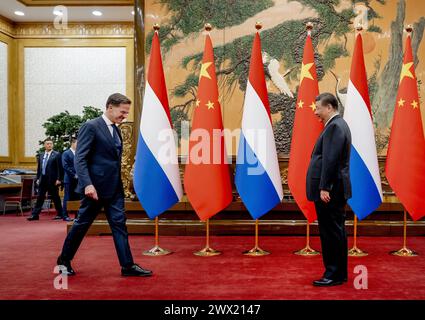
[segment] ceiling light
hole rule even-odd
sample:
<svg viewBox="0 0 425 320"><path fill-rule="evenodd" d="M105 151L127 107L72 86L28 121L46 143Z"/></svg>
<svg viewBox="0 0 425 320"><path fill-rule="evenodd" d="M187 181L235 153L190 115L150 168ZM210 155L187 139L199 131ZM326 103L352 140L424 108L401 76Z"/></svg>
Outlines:
<svg viewBox="0 0 425 320"><path fill-rule="evenodd" d="M53 13L54 15L59 16L63 16L63 12L59 10L54 10Z"/></svg>
<svg viewBox="0 0 425 320"><path fill-rule="evenodd" d="M96 10L92 12L93 15L98 16L102 16L102 12L97 10Z"/></svg>
<svg viewBox="0 0 425 320"><path fill-rule="evenodd" d="M135 14L134 10L130 13L133 15Z"/></svg>
<svg viewBox="0 0 425 320"><path fill-rule="evenodd" d="M15 11L14 14L19 16L23 16L26 14L24 12L20 11Z"/></svg>

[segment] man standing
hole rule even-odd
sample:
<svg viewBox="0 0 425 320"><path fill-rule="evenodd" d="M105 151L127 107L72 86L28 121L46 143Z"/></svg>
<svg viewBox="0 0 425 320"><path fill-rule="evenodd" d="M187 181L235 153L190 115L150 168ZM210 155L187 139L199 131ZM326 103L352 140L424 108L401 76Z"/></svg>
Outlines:
<svg viewBox="0 0 425 320"><path fill-rule="evenodd" d="M66 220L66 216L63 211L61 201L59 194L58 187L60 186L63 175L63 170L61 164L61 156L59 152L53 150L53 139L47 138L44 142L45 153L38 157L37 176L36 182L38 186L38 192L36 204L32 212L31 216L26 219L29 221L39 220L39 215L45 200L46 191L53 201L57 212L55 219L62 219Z"/></svg>
<svg viewBox="0 0 425 320"><path fill-rule="evenodd" d="M325 126L314 147L306 177L306 190L308 200L314 201L317 214L325 271L322 278L313 282L314 286L329 286L338 285L347 281L347 266L348 254L347 239L345 227L345 215L344 208L347 201L351 196L351 186L349 168L349 163L351 147L351 135L348 125L338 113L338 103L336 97L329 93L324 93L317 96L315 115L319 117Z"/></svg>
<svg viewBox="0 0 425 320"><path fill-rule="evenodd" d="M64 171L64 188L63 211L68 217L67 204L68 201L79 200L80 198L79 194L75 192L76 187L78 182L77 175L75 170L74 159L75 154L77 145L77 138L72 136L71 141L71 145L69 149L65 151L62 155L62 164Z"/></svg>
<svg viewBox="0 0 425 320"><path fill-rule="evenodd" d="M99 212L103 207L111 229L115 246L121 267L121 275L126 276L151 276L152 272L144 269L134 263L128 240L124 202L124 194L121 173L122 140L120 131L116 124L120 124L129 115L131 101L120 93L110 95L106 103L106 109L103 115L84 124L79 131L78 144L75 156L75 165L78 178L78 186L77 191L84 194L76 219L64 242L62 251L56 262L61 266L62 272L71 275L76 274L71 266L71 261L74 257L86 233Z"/></svg>

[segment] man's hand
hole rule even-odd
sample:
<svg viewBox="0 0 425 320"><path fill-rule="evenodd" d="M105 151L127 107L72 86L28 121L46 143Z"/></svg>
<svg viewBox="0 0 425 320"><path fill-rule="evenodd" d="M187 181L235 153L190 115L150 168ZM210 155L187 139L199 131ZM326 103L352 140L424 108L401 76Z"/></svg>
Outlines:
<svg viewBox="0 0 425 320"><path fill-rule="evenodd" d="M57 186L61 185L61 181L57 180L56 179L55 185Z"/></svg>
<svg viewBox="0 0 425 320"><path fill-rule="evenodd" d="M85 194L86 196L95 200L98 200L98 197L97 192L94 186L93 185L89 185L85 187Z"/></svg>
<svg viewBox="0 0 425 320"><path fill-rule="evenodd" d="M330 197L329 191L323 190L321 190L320 193L320 197L323 202L327 203L329 202L331 198Z"/></svg>

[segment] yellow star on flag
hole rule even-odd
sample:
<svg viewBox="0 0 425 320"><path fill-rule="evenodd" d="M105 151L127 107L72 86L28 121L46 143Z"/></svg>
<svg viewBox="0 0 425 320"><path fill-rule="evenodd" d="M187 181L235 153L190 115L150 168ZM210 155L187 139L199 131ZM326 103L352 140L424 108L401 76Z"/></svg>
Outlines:
<svg viewBox="0 0 425 320"><path fill-rule="evenodd" d="M303 108L304 103L301 99L298 103L298 108Z"/></svg>
<svg viewBox="0 0 425 320"><path fill-rule="evenodd" d="M407 77L414 78L412 72L411 74L410 68L412 67L413 63L414 62L408 62L410 63L403 64L402 69L400 76L400 82L402 81L404 77Z"/></svg>
<svg viewBox="0 0 425 320"><path fill-rule="evenodd" d="M313 80L315 80L314 79L311 73L310 74L310 70L313 65L313 63L309 63L304 65L304 63L302 63L301 73L300 78L300 85L305 77L306 78Z"/></svg>
<svg viewBox="0 0 425 320"><path fill-rule="evenodd" d="M213 109L214 109L214 103L210 101L207 101L209 102L205 105L208 107L208 110Z"/></svg>
<svg viewBox="0 0 425 320"><path fill-rule="evenodd" d="M405 101L401 98L400 99L398 102L398 106L400 107L404 106Z"/></svg>
<svg viewBox="0 0 425 320"><path fill-rule="evenodd" d="M315 102L311 102L313 103L309 106L311 108L313 112L316 110L316 106Z"/></svg>
<svg viewBox="0 0 425 320"><path fill-rule="evenodd" d="M196 107L199 107L200 101L198 98L196 101Z"/></svg>
<svg viewBox="0 0 425 320"><path fill-rule="evenodd" d="M213 62L204 62L206 63L202 63L201 68L200 74L200 78L201 80L202 76L207 77L205 78L211 79L211 78L207 70L208 68L212 63Z"/></svg>
<svg viewBox="0 0 425 320"><path fill-rule="evenodd" d="M414 100L411 104L413 108L413 109L418 108L418 102Z"/></svg>

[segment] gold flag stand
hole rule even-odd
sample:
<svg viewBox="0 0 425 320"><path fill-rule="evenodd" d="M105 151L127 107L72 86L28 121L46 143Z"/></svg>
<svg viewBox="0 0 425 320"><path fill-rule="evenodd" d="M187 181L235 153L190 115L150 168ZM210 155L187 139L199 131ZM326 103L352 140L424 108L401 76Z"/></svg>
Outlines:
<svg viewBox="0 0 425 320"><path fill-rule="evenodd" d="M155 246L149 250L143 252L143 255L152 256L158 256L167 255L172 253L172 251L167 250L160 247L159 244L159 238L158 227L159 223L158 221L158 217L155 217Z"/></svg>
<svg viewBox="0 0 425 320"><path fill-rule="evenodd" d="M212 249L209 245L209 219L207 219L206 222L206 247L201 250L193 253L194 255L201 256L214 256L222 254L220 253L222 252Z"/></svg>
<svg viewBox="0 0 425 320"><path fill-rule="evenodd" d="M257 218L255 221L255 244L253 248L251 250L242 252L244 255L253 256L262 256L270 254L270 252L268 252L262 249L258 246L258 227L259 223Z"/></svg>
<svg viewBox="0 0 425 320"><path fill-rule="evenodd" d="M348 251L348 256L359 257L366 256L369 254L357 247L357 225L358 225L357 221L357 217L354 213L354 240L353 247L349 250Z"/></svg>
<svg viewBox="0 0 425 320"><path fill-rule="evenodd" d="M302 249L294 252L294 254L298 255L307 256L319 255L321 253L315 250L310 247L310 223L307 221L306 227L307 225L306 238L306 247L305 247Z"/></svg>
<svg viewBox="0 0 425 320"><path fill-rule="evenodd" d="M403 247L400 249L396 251L391 251L390 254L398 256L407 257L419 256L417 255L419 254L410 249L406 247L407 227L407 213L405 209L404 210L404 215L403 234Z"/></svg>

